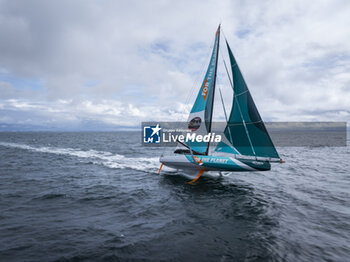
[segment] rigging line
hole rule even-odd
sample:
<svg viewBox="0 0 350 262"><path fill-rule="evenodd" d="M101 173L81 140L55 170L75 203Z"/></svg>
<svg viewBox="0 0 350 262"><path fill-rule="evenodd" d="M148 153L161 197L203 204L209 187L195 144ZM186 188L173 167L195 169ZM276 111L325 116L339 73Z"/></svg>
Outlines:
<svg viewBox="0 0 350 262"><path fill-rule="evenodd" d="M232 68L237 67L238 67L239 71L241 69L239 68L237 60L235 58L235 64L231 64L231 65ZM221 29L221 31L223 34L226 42L228 42L225 34L223 29ZM243 77L243 73L244 72L240 71L241 74L244 82L246 82L245 79L244 75ZM248 92L251 93L249 89L247 87Z"/></svg>
<svg viewBox="0 0 350 262"><path fill-rule="evenodd" d="M202 76L204 73L205 68L208 63L206 59L202 64L201 67L201 68L195 79L191 88L190 91L187 96L185 101L185 105L187 105L192 97L193 97L195 91L197 86L200 84L200 80L202 77ZM212 52L211 45L207 50L205 57L209 57L209 61L210 63L211 54L211 50Z"/></svg>
<svg viewBox="0 0 350 262"><path fill-rule="evenodd" d="M220 95L222 104L225 117L226 121L226 125L228 125L228 120L225 107L222 95L221 88L219 88ZM233 145L232 137L230 128L228 128L230 139L231 145Z"/></svg>
<svg viewBox="0 0 350 262"><path fill-rule="evenodd" d="M264 121L260 120L259 121L249 122L245 122L246 125L253 124L261 123ZM241 123L228 123L229 126L240 126L244 124Z"/></svg>
<svg viewBox="0 0 350 262"><path fill-rule="evenodd" d="M221 32L222 32L226 41L227 41L226 34L225 36L224 30L225 29L221 28Z"/></svg>
<svg viewBox="0 0 350 262"><path fill-rule="evenodd" d="M248 92L249 92L248 88L247 90L235 95L235 97L242 95Z"/></svg>
<svg viewBox="0 0 350 262"><path fill-rule="evenodd" d="M226 71L229 81L231 85L232 86L233 86L231 78L229 74L229 71L228 71L226 63L224 58L222 54L223 53L221 47L220 48L220 52L221 50L220 55L223 61L225 69L226 69Z"/></svg>
<svg viewBox="0 0 350 262"><path fill-rule="evenodd" d="M238 99L233 99L236 101L240 114L240 115L242 119L245 130L247 136L252 150L254 154L255 156L256 154L252 144L248 130L246 126L245 121L242 114L241 109L237 100Z"/></svg>
<svg viewBox="0 0 350 262"><path fill-rule="evenodd" d="M193 95L194 91L195 91L195 87L199 85L199 82L202 76L205 69L206 64L207 66L207 61L205 60L202 64L200 72L197 76L192 86L188 96L187 95L186 101L185 103L187 104ZM211 56L210 55L212 49L210 46L208 49L205 57ZM210 57L209 60L210 62Z"/></svg>
<svg viewBox="0 0 350 262"><path fill-rule="evenodd" d="M224 64L227 74L228 77L230 82L231 86L233 86L232 81L227 68L225 60L223 59Z"/></svg>
<svg viewBox="0 0 350 262"><path fill-rule="evenodd" d="M195 79L189 93L188 93L187 97L185 101L185 105L187 105L189 102L191 98L192 98L197 86L198 86L200 82L199 82L202 76L208 61L204 60L201 66L200 72ZM207 50L206 54L206 58L207 57L211 55L211 48L210 46ZM176 146L177 148L178 146L178 142ZM209 63L210 61L210 56L209 58Z"/></svg>
<svg viewBox="0 0 350 262"><path fill-rule="evenodd" d="M226 111L223 99L222 95L221 88L219 88L220 95L222 104L225 117L226 121L227 123L228 121Z"/></svg>

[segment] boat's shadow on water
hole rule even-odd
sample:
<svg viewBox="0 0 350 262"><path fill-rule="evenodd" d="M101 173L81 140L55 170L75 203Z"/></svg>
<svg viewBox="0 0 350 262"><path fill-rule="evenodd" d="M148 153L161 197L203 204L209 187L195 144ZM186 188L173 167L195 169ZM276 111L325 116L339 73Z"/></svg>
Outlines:
<svg viewBox="0 0 350 262"><path fill-rule="evenodd" d="M162 178L161 183L166 185L170 185L174 190L181 189L187 192L195 193L204 191L209 193L211 192L215 194L224 194L231 193L237 195L254 195L254 187L242 182L242 181L230 179L230 177L224 176L214 175L206 176L204 175L195 182L190 184L191 179L186 173L181 173L181 171L176 172L164 172L161 176Z"/></svg>
<svg viewBox="0 0 350 262"><path fill-rule="evenodd" d="M194 185L188 184L189 179L181 174L174 174L168 175L165 173L160 181L161 185L165 187L171 191L171 195L180 206L184 215L181 224L184 228L182 229L191 233L191 238L178 243L180 246L185 245L183 249L183 258L192 258L201 261L211 261L215 260L232 261L264 261L276 259L276 255L273 250L274 237L272 232L278 225L278 219L275 215L271 213L271 206L267 199L255 189L253 185L249 185L237 180L238 181L231 180L226 177L202 177Z"/></svg>

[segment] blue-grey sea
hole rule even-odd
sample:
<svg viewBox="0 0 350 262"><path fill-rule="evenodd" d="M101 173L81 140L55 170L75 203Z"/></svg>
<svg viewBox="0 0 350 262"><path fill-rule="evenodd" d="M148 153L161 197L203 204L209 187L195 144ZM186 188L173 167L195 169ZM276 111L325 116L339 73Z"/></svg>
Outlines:
<svg viewBox="0 0 350 262"><path fill-rule="evenodd" d="M350 147L283 147L278 150L286 164L273 164L271 172L236 172L224 177L214 176L201 177L195 185L187 185L188 179L179 172L170 172L165 169L158 175L160 148L141 147L140 132L10 132L0 134L0 261L292 261L350 261Z"/></svg>

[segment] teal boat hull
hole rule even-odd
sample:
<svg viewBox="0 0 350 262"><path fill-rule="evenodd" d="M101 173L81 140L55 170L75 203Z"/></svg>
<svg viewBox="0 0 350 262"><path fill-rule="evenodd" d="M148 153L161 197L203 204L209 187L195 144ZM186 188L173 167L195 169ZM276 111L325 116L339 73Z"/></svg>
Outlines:
<svg viewBox="0 0 350 262"><path fill-rule="evenodd" d="M178 169L193 169L197 170L218 171L240 172L245 171L267 171L271 169L271 164L267 161L259 161L252 159L237 159L233 157L219 156L211 156L197 155L193 156L189 155L175 155L171 156L162 156L159 161L166 166Z"/></svg>

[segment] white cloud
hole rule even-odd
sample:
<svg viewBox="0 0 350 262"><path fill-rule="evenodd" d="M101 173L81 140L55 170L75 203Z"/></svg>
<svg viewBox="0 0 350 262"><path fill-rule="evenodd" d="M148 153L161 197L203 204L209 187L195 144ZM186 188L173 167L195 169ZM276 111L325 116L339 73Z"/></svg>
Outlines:
<svg viewBox="0 0 350 262"><path fill-rule="evenodd" d="M188 99L191 89L198 90L202 80L199 76L207 64L216 28L219 22L223 22L223 29L237 59L263 118L267 120L329 120L348 121L350 98L350 34L348 28L350 21L350 4L346 1L322 1L317 3L301 1L280 2L276 1L160 1L156 2L124 1L13 1L0 0L0 82L1 122L14 123L30 119L35 126L56 123L55 126L78 125L86 121L96 121L102 125L127 126L138 125L140 121L155 120L185 120L194 98ZM230 92L226 82L220 79L225 96L225 105L230 106ZM34 87L28 79L40 83L40 87ZM32 112L37 118L32 117L24 112ZM217 113L222 117L221 104ZM220 72L219 77L224 77L226 72Z"/></svg>

